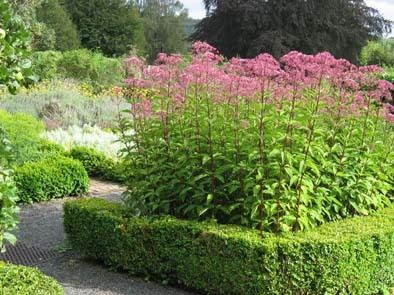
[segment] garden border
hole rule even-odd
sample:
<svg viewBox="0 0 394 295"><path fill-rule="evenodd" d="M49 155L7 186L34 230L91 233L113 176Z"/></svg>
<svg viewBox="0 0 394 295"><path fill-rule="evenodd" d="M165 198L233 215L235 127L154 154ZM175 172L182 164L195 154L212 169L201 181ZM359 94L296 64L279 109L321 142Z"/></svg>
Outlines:
<svg viewBox="0 0 394 295"><path fill-rule="evenodd" d="M64 203L64 219L65 229L72 246L87 256L99 260L112 267L167 283L178 285L207 294L246 294L250 295L275 294L376 294L394 285L394 205L368 216L350 218L326 224L307 232L291 233L280 236L268 235L262 237L260 232L236 226L220 225L205 222L183 221L168 217L153 219L127 217L120 205L99 199L84 199Z"/></svg>

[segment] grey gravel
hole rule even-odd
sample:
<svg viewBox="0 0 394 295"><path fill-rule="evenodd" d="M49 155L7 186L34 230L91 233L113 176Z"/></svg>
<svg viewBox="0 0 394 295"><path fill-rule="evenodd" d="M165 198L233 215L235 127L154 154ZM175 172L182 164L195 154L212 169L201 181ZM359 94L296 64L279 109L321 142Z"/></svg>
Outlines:
<svg viewBox="0 0 394 295"><path fill-rule="evenodd" d="M125 273L113 272L101 264L83 259L77 252L68 250L66 243L66 237L63 227L63 203L70 198L65 198L48 202L21 206L21 218L18 231L16 232L17 240L27 245L39 247L43 249L56 249L56 251L64 251L63 255L37 265L43 272L57 279L63 286L67 295L168 295L192 295L192 293L178 289L168 287L133 277ZM121 192L110 193L106 192L105 198L115 201L119 201ZM93 195L98 198L98 193Z"/></svg>

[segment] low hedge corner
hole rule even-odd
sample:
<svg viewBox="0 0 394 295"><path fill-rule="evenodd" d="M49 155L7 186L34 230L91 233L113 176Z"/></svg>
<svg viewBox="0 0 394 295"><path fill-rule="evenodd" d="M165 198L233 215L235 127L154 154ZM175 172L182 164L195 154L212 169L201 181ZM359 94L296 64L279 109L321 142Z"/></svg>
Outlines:
<svg viewBox="0 0 394 295"><path fill-rule="evenodd" d="M121 205L98 199L84 199L64 203L64 221L65 229L72 246L88 256L101 261L110 266L136 274L167 281L171 284L180 284L190 289L199 291L205 294L246 294L251 295L274 294L377 294L394 285L394 205L369 216L351 218L327 224L307 232L291 233L280 236L267 235L263 237L259 231L235 226L221 225L203 222L184 221L168 217L153 219L130 217L124 214Z"/></svg>
<svg viewBox="0 0 394 295"><path fill-rule="evenodd" d="M52 156L54 157L45 158L38 161L26 163L21 166L15 168L14 175L14 180L16 184L20 201L24 203L38 202L68 196L75 196L87 192L89 185L89 178L85 169L81 163L73 159L61 156Z"/></svg>

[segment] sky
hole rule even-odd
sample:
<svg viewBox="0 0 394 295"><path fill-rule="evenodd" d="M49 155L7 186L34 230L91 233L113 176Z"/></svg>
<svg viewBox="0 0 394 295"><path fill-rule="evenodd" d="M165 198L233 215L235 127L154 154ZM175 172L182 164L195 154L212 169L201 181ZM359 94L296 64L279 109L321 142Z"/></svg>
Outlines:
<svg viewBox="0 0 394 295"><path fill-rule="evenodd" d="M371 7L378 9L382 15L386 18L391 20L394 21L394 0L365 0L367 4ZM189 15L193 18L200 19L204 17L205 15L205 11L202 0L183 0L184 5L189 11Z"/></svg>

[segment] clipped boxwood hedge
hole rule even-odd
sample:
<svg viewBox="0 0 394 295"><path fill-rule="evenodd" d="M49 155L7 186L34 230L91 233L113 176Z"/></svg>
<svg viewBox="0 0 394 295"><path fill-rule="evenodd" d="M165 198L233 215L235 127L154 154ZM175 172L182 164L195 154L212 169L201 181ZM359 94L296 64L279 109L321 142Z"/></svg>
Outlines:
<svg viewBox="0 0 394 295"><path fill-rule="evenodd" d="M63 295L64 291L57 281L45 275L38 270L37 269L23 266L18 266L4 263L0 261L0 295Z"/></svg>
<svg viewBox="0 0 394 295"><path fill-rule="evenodd" d="M174 284L179 284L206 294L246 294L251 295L274 294L376 294L394 285L394 205L371 216L351 218L327 224L308 232L290 233L279 237L270 235L263 237L258 231L239 227L177 220L172 218L149 219L128 217L124 215L120 205L99 199L83 199L66 203L64 209L64 219L65 229L72 246L92 258L100 260L113 267L127 271L133 274L142 275Z"/></svg>
<svg viewBox="0 0 394 295"><path fill-rule="evenodd" d="M72 148L70 152L70 156L75 159L80 161L83 165L87 171L90 176L99 178L105 180L120 182L124 181L124 176L122 164L121 162L117 162L112 159L108 157L104 154L91 148L79 146Z"/></svg>
<svg viewBox="0 0 394 295"><path fill-rule="evenodd" d="M58 198L68 196L75 196L87 192L89 184L89 178L87 172L79 161L61 156L53 156L48 158L44 158L36 162L31 162L15 168L14 178L18 191L18 195L21 202L27 203L45 201L55 198Z"/></svg>

